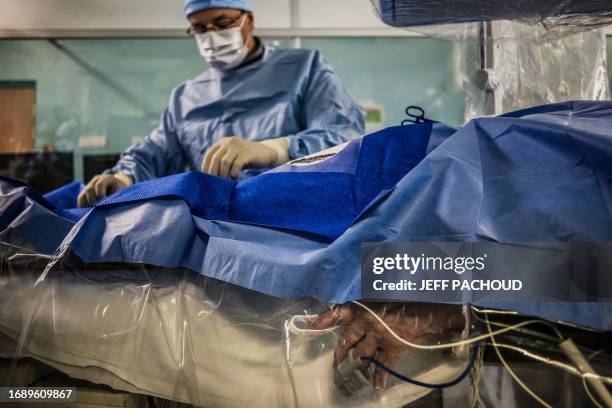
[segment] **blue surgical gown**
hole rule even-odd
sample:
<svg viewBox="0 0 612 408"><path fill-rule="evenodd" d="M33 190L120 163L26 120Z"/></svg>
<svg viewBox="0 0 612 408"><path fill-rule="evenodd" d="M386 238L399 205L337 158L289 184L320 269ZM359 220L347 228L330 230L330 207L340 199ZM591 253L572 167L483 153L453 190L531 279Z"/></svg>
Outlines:
<svg viewBox="0 0 612 408"><path fill-rule="evenodd" d="M265 46L261 58L229 72L209 69L195 79L184 82L172 91L169 105L162 115L160 126L141 142L125 150L112 172L123 172L138 182L175 174L190 169L200 169L204 155L208 149L224 136L236 136L253 141L284 137L289 137L289 156L293 159L325 149L362 135L364 131L364 111L351 97L341 83L333 70L318 51L301 49L281 49ZM242 173L242 178L262 171L247 170Z"/></svg>

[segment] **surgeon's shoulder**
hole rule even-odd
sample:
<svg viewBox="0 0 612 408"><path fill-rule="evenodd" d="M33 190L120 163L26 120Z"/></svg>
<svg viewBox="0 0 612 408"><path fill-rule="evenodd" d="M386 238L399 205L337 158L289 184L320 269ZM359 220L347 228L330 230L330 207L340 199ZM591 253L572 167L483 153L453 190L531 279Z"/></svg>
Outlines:
<svg viewBox="0 0 612 408"><path fill-rule="evenodd" d="M175 86L171 91L171 99L173 99L178 96L179 97L183 94L190 81L191 80L187 80Z"/></svg>
<svg viewBox="0 0 612 408"><path fill-rule="evenodd" d="M326 64L321 52L315 49L295 49L275 48L271 48L271 59L273 59L279 63L298 63L309 66L321 64Z"/></svg>
<svg viewBox="0 0 612 408"><path fill-rule="evenodd" d="M211 80L209 71L206 71L201 74L191 79L185 81L179 84L172 89L172 95L175 97L180 97L191 92L195 89L204 86Z"/></svg>
<svg viewBox="0 0 612 408"><path fill-rule="evenodd" d="M206 71L194 78L184 81L173 88L171 92L170 101L170 105L177 103L186 99L190 100L194 98L201 98L202 93L207 87L209 82L212 80L209 76L209 71Z"/></svg>
<svg viewBox="0 0 612 408"><path fill-rule="evenodd" d="M200 95L200 100L202 92L201 89L202 85L198 83L197 78L184 81L174 87L171 91L166 111L178 125L193 105L193 101L198 99L198 95Z"/></svg>

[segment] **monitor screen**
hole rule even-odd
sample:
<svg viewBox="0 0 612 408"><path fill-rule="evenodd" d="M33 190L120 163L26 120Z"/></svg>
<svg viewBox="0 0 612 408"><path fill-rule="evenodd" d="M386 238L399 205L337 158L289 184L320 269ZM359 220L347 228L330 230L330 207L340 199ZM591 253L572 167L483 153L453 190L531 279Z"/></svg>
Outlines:
<svg viewBox="0 0 612 408"><path fill-rule="evenodd" d="M25 182L33 187L39 193L44 194L71 182L74 180L73 154L69 152L33 152L29 153L0 153L0 174L15 179Z"/></svg>

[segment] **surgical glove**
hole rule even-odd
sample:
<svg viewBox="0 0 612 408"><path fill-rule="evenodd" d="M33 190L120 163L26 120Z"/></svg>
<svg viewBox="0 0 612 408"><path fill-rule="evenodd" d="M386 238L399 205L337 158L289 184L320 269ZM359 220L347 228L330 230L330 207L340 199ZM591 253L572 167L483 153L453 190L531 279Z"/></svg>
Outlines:
<svg viewBox="0 0 612 408"><path fill-rule="evenodd" d="M225 137L212 146L205 155L204 159L202 163L201 170L209 174L226 178L238 179L241 171L245 168L267 168L274 167L289 161L288 148L288 142L287 138L279 138L256 142L244 140L237 137Z"/></svg>
<svg viewBox="0 0 612 408"><path fill-rule="evenodd" d="M127 175L122 173L118 173L114 174L102 174L94 176L81 192L78 197L77 202L80 208L91 206L97 201L107 196L132 185L133 183L132 179Z"/></svg>
<svg viewBox="0 0 612 408"><path fill-rule="evenodd" d="M337 325L343 326L335 351L334 358L334 368L343 361L352 349L355 358L369 357L374 358L389 368L393 368L403 356L409 352L410 347L399 341L371 314L357 305L351 304L347 304L340 306L335 306L318 316L310 325L310 329L319 330L330 328ZM451 305L416 303L377 303L368 305L392 330L402 338L412 343L428 344L432 336L439 335L448 330L460 330L464 328L465 322L461 306ZM381 368L376 367L373 380L374 387L378 389L384 389L389 374ZM370 363L366 359L360 368L365 374Z"/></svg>

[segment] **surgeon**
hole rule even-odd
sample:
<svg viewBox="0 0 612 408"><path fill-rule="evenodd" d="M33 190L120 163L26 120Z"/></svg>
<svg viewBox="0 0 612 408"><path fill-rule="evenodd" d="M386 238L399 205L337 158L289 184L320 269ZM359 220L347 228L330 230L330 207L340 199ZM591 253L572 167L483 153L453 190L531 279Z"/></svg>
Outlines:
<svg viewBox="0 0 612 408"><path fill-rule="evenodd" d="M318 51L301 49L280 49L264 45L253 33L255 22L250 4L245 0L186 0L184 10L191 27L186 31L195 37L198 49L210 68L194 79L182 83L172 91L169 105L163 113L159 127L141 142L124 151L115 167L91 179L78 198L78 206L85 207L106 196L139 182L195 169L220 177L236 179L245 178L286 162L342 143L364 133L364 112L343 87L335 73Z"/></svg>

